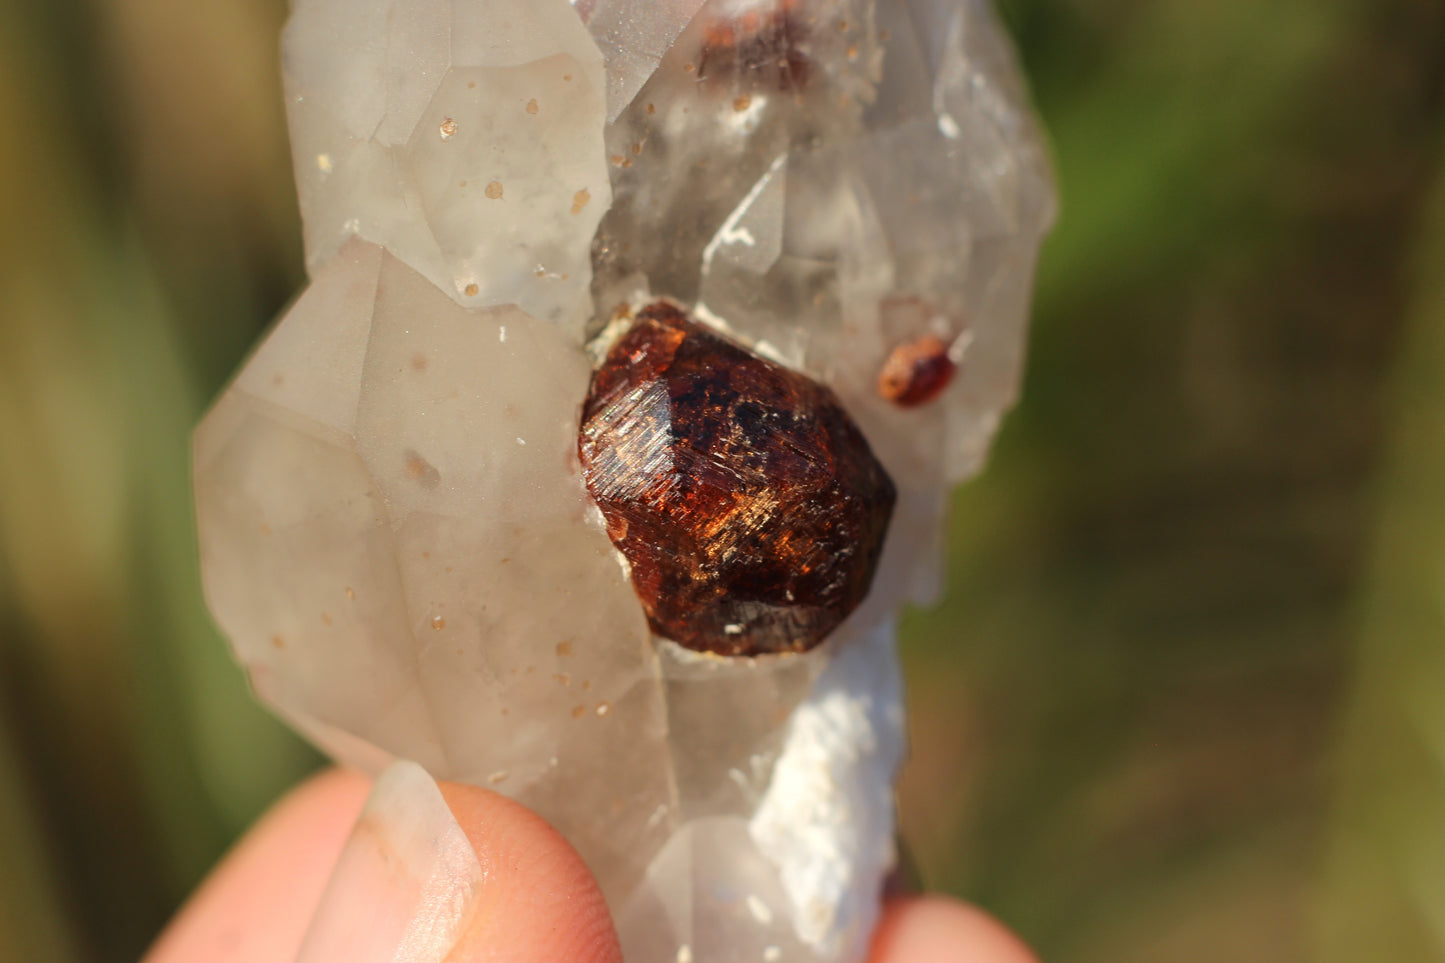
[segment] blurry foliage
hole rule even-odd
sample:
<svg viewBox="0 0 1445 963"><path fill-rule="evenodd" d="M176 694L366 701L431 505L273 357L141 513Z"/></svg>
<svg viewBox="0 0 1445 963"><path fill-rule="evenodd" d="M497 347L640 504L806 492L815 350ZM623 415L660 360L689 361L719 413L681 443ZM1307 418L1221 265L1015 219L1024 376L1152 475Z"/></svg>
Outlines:
<svg viewBox="0 0 1445 963"><path fill-rule="evenodd" d="M1348 963L1367 957L1385 960L1433 960L1445 957L1445 690L1445 473L1445 215L1445 170L1437 174L1432 201L1409 265L1415 280L1406 318L1405 343L1391 398L1396 417L1389 429L1389 449L1381 482L1376 537L1360 600L1361 639L1341 756L1341 792L1316 929L1320 961Z"/></svg>
<svg viewBox="0 0 1445 963"><path fill-rule="evenodd" d="M1426 0L1013 0L1004 5L1055 140L1065 213L1044 258L1028 386L987 474L957 495L947 599L907 621L915 753L903 786L904 825L928 881L977 900L1018 928L1053 962L1445 960L1445 356L1445 4ZM254 338L302 281L275 53L283 0L21 0L0 6L0 960L132 960L197 878L267 801L317 760L253 704L199 602L185 467L188 429Z"/></svg>

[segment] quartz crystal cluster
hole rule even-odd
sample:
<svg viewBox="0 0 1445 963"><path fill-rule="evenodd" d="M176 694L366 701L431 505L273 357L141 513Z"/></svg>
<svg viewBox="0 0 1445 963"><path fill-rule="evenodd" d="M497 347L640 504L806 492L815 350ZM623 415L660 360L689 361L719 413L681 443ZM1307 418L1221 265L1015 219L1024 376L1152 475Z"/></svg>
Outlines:
<svg viewBox="0 0 1445 963"><path fill-rule="evenodd" d="M611 904L630 963L836 963L862 960L893 854L891 782L903 752L903 723L893 627L898 606L936 593L945 492L977 469L1017 385L1033 265L1054 205L1047 165L1008 45L984 0L297 0L284 37L284 75L311 281L198 429L193 457L207 600L260 696L327 752L374 772L396 757L517 798L550 820L586 857Z"/></svg>

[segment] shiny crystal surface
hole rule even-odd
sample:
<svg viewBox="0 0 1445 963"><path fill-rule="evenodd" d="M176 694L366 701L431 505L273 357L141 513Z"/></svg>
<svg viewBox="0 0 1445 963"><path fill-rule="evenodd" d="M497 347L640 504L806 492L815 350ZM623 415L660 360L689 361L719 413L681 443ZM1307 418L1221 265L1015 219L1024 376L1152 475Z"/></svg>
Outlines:
<svg viewBox="0 0 1445 963"><path fill-rule="evenodd" d="M732 656L805 651L817 645L860 604L870 588L896 497L895 487L831 392L805 376L751 354L688 318L672 304L660 302L645 308L595 372L583 410L579 446L586 484L605 516L610 538L630 563L632 579L655 633L691 649Z"/></svg>
<svg viewBox="0 0 1445 963"><path fill-rule="evenodd" d="M259 695L329 753L374 772L395 756L516 797L549 819L588 859L614 911L630 963L855 963L863 958L893 853L891 779L903 755L903 723L892 627L899 605L935 595L948 487L978 470L1018 382L1033 265L1055 205L1044 153L1006 40L985 0L298 0L283 38L288 109L311 281L200 426L195 441L196 493L206 597ZM693 651L659 637L583 477L577 445L583 406L614 321L665 299L748 350L827 387L896 485L896 501L867 596L811 651L732 658ZM956 366L948 380L926 376L934 342ZM804 648L804 631L774 648Z"/></svg>

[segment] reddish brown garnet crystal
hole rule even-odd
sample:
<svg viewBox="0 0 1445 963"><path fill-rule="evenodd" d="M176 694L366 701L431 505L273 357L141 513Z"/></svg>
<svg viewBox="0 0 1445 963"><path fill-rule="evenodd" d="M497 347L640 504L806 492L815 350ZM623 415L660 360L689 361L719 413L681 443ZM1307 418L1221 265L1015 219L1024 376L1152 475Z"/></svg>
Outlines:
<svg viewBox="0 0 1445 963"><path fill-rule="evenodd" d="M802 49L806 35L806 27L798 7L801 0L772 0L757 5L734 18L713 19L705 24L702 50L697 72L699 80L749 80L763 87L772 86L784 91L802 89L806 84L812 64Z"/></svg>
<svg viewBox="0 0 1445 963"><path fill-rule="evenodd" d="M917 407L936 399L952 381L957 367L946 345L934 335L925 335L916 340L898 346L886 361L878 379L878 392L884 398L902 407Z"/></svg>
<svg viewBox="0 0 1445 963"><path fill-rule="evenodd" d="M810 649L820 643L868 594L896 497L894 486L861 434L829 389L791 370L762 359L693 321L670 303L655 303L642 311L593 376L582 419L579 449L587 486L604 514L611 540L631 563L633 581L655 633L694 650L745 656Z"/></svg>

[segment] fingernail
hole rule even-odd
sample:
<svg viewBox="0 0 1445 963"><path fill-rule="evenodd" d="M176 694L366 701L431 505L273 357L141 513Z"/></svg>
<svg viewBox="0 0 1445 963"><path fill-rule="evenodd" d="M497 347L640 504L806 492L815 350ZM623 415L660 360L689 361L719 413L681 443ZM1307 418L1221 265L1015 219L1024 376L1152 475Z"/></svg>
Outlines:
<svg viewBox="0 0 1445 963"><path fill-rule="evenodd" d="M296 960L301 963L441 963L453 949L470 914L483 873L472 847L445 802L435 781L416 763L398 761L379 777L358 821L339 858Z"/></svg>

